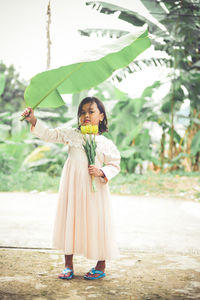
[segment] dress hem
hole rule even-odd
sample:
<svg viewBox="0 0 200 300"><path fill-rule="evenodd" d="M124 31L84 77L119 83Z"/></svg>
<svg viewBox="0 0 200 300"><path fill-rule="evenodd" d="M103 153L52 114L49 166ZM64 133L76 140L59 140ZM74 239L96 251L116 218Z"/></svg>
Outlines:
<svg viewBox="0 0 200 300"><path fill-rule="evenodd" d="M95 260L99 261L108 260L116 260L120 258L120 254L115 256L109 257L111 256L103 257L105 258L99 257L95 257L86 255L83 253L74 251L71 253L67 253L62 249L54 247L51 248L54 250L56 250L62 252L63 255L76 255L85 257L87 259Z"/></svg>

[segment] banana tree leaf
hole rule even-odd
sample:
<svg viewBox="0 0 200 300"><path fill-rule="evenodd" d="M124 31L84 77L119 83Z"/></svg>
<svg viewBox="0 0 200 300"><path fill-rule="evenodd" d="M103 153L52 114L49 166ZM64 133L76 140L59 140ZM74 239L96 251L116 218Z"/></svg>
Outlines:
<svg viewBox="0 0 200 300"><path fill-rule="evenodd" d="M72 94L77 93L83 90L89 89L95 86L109 78L115 70L125 67L129 64L141 53L150 46L150 41L148 34L147 26L143 26L135 31L95 50L86 53L85 57L80 58L79 61L69 65L37 74L31 81L29 86L25 89L25 99L26 105L34 108L38 106L41 107L57 107L65 104L60 94Z"/></svg>
<svg viewBox="0 0 200 300"><path fill-rule="evenodd" d="M5 86L5 77L4 73L0 73L0 96L3 94Z"/></svg>
<svg viewBox="0 0 200 300"><path fill-rule="evenodd" d="M191 147L191 153L193 156L197 154L198 151L199 153L200 149L200 131L198 131L194 137L193 136Z"/></svg>
<svg viewBox="0 0 200 300"><path fill-rule="evenodd" d="M165 10L155 1L144 0L140 0L141 3L136 5L134 1L126 0L117 1L118 6L116 4L116 0L98 1L87 1L85 5L90 5L101 13L112 14L116 12L120 12L118 18L122 20L132 24L135 26L141 26L145 23L149 25L150 31L153 32L155 28L159 28L161 32L164 31L166 36L166 30L164 26L160 23L167 15Z"/></svg>

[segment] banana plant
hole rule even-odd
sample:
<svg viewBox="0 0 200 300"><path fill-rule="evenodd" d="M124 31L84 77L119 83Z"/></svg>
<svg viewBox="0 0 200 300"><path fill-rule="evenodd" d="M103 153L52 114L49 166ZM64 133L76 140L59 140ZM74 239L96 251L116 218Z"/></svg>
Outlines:
<svg viewBox="0 0 200 300"><path fill-rule="evenodd" d="M110 14L118 13L118 18L131 24L137 26L142 26L145 22L149 27L149 31L152 37L152 44L154 44L156 50L161 50L166 52L169 57L166 61L168 67L174 70L169 78L172 83L172 88L164 104L166 109L168 105L171 124L171 131L169 150L169 159L173 159L173 148L175 132L174 125L174 117L176 112L177 104L183 103L185 97L181 91L182 87L189 91L187 96L190 100L191 116L190 114L191 122L187 131L190 136L188 140L191 141L193 136L194 130L192 129L194 125L192 119L196 118L200 118L197 113L200 109L200 95L199 80L200 58L200 51L199 46L200 42L199 27L200 29L199 6L198 1L179 0L175 1L171 0L167 1L145 0L140 0L144 7L139 12L133 1L123 0L123 6L118 5L120 1L110 0L105 1L89 1L85 3L101 13ZM135 72L134 66L132 68L124 70L121 74L117 74L117 79L123 79L125 72ZM198 165L199 159L199 153L196 153L196 165ZM177 82L179 82L179 86L177 89ZM198 124L195 129L198 130ZM191 142L187 145L190 146Z"/></svg>
<svg viewBox="0 0 200 300"><path fill-rule="evenodd" d="M158 166L160 165L160 161L152 151L152 140L150 130L144 127L144 121L151 121L158 118L157 114L152 111L152 102L150 100L152 97L154 90L160 85L160 81L156 81L153 85L148 87L144 90L139 98L130 99L126 93L124 93L116 89L116 93L119 99L112 110L111 115L109 119L109 133L106 135L109 137L115 142L119 149L121 154L122 159L121 166L123 172L133 173L138 164L142 168L143 163L145 160L153 163Z"/></svg>
<svg viewBox="0 0 200 300"><path fill-rule="evenodd" d="M33 77L30 84L25 91L25 99L26 105L33 108L40 107L57 107L65 104L60 94L70 94L77 93L84 90L89 89L95 86L109 78L115 70L125 67L129 64L141 53L150 46L150 40L148 36L148 31L146 26L144 26L131 33L107 44L99 48L84 54L79 60L79 61L66 66L40 73Z"/></svg>

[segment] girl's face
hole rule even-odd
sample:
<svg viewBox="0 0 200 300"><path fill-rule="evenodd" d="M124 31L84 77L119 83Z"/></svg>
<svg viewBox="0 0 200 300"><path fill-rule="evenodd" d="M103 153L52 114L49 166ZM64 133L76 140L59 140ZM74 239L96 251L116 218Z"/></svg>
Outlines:
<svg viewBox="0 0 200 300"><path fill-rule="evenodd" d="M90 103L87 103L82 106L81 114L80 115L79 120L81 125L99 125L99 122L103 120L104 118L104 114L100 112L96 103L94 102Z"/></svg>

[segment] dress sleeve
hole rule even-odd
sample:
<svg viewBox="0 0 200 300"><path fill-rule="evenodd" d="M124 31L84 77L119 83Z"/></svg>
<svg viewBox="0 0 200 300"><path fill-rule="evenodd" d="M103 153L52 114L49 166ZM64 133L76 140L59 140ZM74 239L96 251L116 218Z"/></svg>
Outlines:
<svg viewBox="0 0 200 300"><path fill-rule="evenodd" d="M47 142L57 143L61 143L66 144L70 141L70 138L72 134L73 128L67 127L69 128L59 127L54 129L50 129L39 120L38 119L35 126L32 125L31 127L31 131L34 135L43 140Z"/></svg>
<svg viewBox="0 0 200 300"><path fill-rule="evenodd" d="M105 148L104 156L104 160L105 166L99 169L101 169L105 176L104 180L106 182L111 179L115 176L120 172L120 153L117 148L111 140L109 140L109 144L108 147Z"/></svg>

